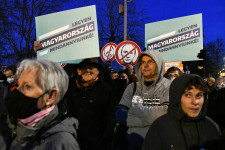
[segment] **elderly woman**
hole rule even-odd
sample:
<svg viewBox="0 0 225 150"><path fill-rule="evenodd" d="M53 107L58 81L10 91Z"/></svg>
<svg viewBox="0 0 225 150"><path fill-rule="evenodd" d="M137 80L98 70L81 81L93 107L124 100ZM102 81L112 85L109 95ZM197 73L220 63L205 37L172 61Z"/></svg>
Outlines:
<svg viewBox="0 0 225 150"><path fill-rule="evenodd" d="M155 120L147 134L143 145L142 150L178 150L197 149L198 146L210 140L214 140L218 138L220 132L218 127L210 118L206 117L206 103L207 105L206 96L207 86L203 79L199 76L195 75L183 75L173 80L170 87L169 96L169 102L168 113Z"/></svg>
<svg viewBox="0 0 225 150"><path fill-rule="evenodd" d="M63 150L61 149L70 150L75 150L79 149L76 139L76 128L78 125L78 121L74 118L67 118L62 120L59 113L57 105L60 101L66 92L68 87L68 77L65 71L56 63L51 61L43 60L31 60L27 59L22 61L17 71L18 84L18 88L13 91L6 99L6 105L9 116L15 118L17 121L15 137L10 146L8 150L19 150L23 149L42 150L48 149Z"/></svg>

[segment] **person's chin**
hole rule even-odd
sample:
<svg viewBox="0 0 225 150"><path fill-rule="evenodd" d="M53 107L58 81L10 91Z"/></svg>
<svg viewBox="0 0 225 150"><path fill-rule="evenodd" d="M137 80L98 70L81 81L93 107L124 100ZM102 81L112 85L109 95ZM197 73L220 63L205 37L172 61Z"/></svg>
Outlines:
<svg viewBox="0 0 225 150"><path fill-rule="evenodd" d="M88 75L83 75L85 76L82 76L83 81L88 82L92 80L92 76Z"/></svg>
<svg viewBox="0 0 225 150"><path fill-rule="evenodd" d="M191 113L187 114L189 117L194 118L198 116L199 114L199 112L194 112L196 113Z"/></svg>

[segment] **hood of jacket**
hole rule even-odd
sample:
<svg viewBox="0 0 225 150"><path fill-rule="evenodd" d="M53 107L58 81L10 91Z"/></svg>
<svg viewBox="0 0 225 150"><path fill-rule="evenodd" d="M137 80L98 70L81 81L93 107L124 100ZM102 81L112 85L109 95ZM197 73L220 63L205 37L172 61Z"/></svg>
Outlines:
<svg viewBox="0 0 225 150"><path fill-rule="evenodd" d="M144 76L142 75L141 68L141 64L142 58L145 54L146 55L152 58L155 62L158 70L158 74L157 78L154 82L153 84L156 84L159 80L163 78L164 70L164 66L163 57L161 53L159 51L155 50L149 50L142 52L138 57L136 63L136 67L135 69L138 81L141 81L139 82L144 83Z"/></svg>
<svg viewBox="0 0 225 150"><path fill-rule="evenodd" d="M183 111L181 107L181 97L184 91L187 84L192 77L196 76L200 77L199 76L194 74L190 74L188 75L184 74L179 77L173 80L173 81L170 86L169 93L169 101L168 114L174 118L179 119L177 120L186 119L190 121L195 120L196 120L200 119L206 116L206 111L207 97L205 92L204 96L204 101L201 112L200 113L196 118L191 118L186 115Z"/></svg>

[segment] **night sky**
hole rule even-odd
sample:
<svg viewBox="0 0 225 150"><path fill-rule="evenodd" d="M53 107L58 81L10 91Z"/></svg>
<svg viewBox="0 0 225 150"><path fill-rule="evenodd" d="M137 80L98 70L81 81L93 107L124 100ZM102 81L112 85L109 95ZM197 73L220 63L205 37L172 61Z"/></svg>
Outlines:
<svg viewBox="0 0 225 150"><path fill-rule="evenodd" d="M147 16L151 18L149 23L159 21L176 18L191 15L202 13L203 19L203 30L205 38L203 39L204 43L208 43L209 42L214 41L218 38L223 38L221 39L225 40L225 0L190 0L186 1L180 0L133 0L138 6L140 9L144 9L148 11ZM128 6L129 8L129 3Z"/></svg>

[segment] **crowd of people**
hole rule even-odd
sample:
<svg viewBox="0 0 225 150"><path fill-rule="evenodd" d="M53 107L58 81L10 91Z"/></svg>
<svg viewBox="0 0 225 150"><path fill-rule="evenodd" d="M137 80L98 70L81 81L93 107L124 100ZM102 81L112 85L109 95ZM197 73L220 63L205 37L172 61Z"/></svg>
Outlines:
<svg viewBox="0 0 225 150"><path fill-rule="evenodd" d="M216 79L212 77L204 79L198 75L182 73L180 69L176 67L169 68L165 74L164 69L164 65L163 58L160 52L153 50L149 50L141 52L137 59L135 67L135 73L132 65L128 64L126 68L118 71L113 70L107 66L103 67L95 58L89 58L85 59L78 64L76 68L76 76L70 77L60 65L54 62L47 60L25 59L16 67L10 66L0 73L0 146L2 150L43 150L47 149L66 150L154 150L179 149L177 150L192 149L218 149L225 148L225 81L223 77ZM35 51L41 48L40 42L35 42Z"/></svg>

